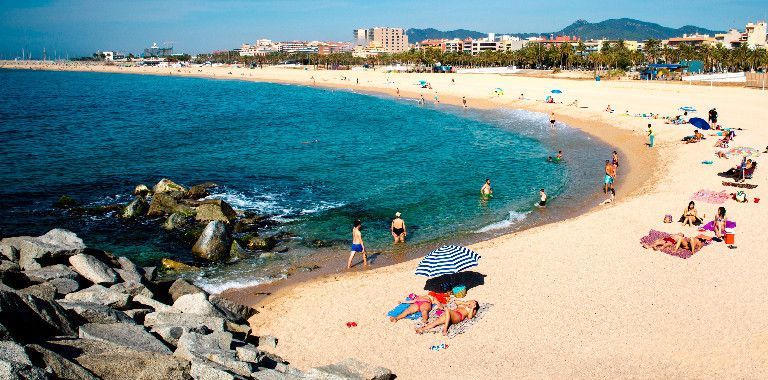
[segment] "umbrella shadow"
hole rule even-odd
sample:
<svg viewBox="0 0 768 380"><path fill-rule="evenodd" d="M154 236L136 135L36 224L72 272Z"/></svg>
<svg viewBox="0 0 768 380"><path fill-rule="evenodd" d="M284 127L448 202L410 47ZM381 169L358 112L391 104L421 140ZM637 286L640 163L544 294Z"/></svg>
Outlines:
<svg viewBox="0 0 768 380"><path fill-rule="evenodd" d="M457 285L462 285L466 286L468 290L481 285L484 285L484 279L487 275L472 271L465 271L460 273L444 275L429 279L425 282L424 290L428 291L443 292L447 292Z"/></svg>

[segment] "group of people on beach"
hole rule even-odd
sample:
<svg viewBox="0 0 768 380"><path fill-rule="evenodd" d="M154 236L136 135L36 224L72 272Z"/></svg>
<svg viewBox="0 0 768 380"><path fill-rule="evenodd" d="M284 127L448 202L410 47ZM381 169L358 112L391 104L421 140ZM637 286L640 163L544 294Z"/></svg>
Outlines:
<svg viewBox="0 0 768 380"><path fill-rule="evenodd" d="M454 300L455 308L450 308L447 303L447 295L433 292L429 292L428 294L422 295L411 294L408 301L403 302L410 305L398 315L390 317L390 321L394 323L414 313L420 313L424 325L416 330L416 334L421 334L434 328L440 326L443 335L447 335L449 327L475 317L479 308L479 303L475 300ZM430 322L429 315L435 304L439 315Z"/></svg>
<svg viewBox="0 0 768 380"><path fill-rule="evenodd" d="M347 269L352 268L352 261L357 253L362 254L363 263L364 267L367 267L367 254L361 231L362 227L362 223L359 219L354 221L352 231L352 242L350 251L350 254L347 265ZM405 243L405 239L407 235L407 230L406 225L399 212L395 212L395 217L390 224L390 232L395 243Z"/></svg>

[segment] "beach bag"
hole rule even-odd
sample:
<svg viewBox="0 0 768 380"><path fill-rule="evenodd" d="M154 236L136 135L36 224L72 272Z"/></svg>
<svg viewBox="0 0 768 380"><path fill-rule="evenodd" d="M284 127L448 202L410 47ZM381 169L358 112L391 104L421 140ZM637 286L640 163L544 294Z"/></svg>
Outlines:
<svg viewBox="0 0 768 380"><path fill-rule="evenodd" d="M665 216L663 222L666 223L672 223L673 219L672 220L672 215L668 215L670 214L666 215Z"/></svg>
<svg viewBox="0 0 768 380"><path fill-rule="evenodd" d="M744 191L738 191L735 196L735 200L738 202L743 203L747 202L747 197Z"/></svg>

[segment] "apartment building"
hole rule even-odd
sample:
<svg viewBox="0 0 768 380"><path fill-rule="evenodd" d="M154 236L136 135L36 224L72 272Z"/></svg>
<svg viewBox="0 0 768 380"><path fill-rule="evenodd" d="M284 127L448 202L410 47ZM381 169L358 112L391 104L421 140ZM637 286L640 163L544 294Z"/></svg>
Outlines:
<svg viewBox="0 0 768 380"><path fill-rule="evenodd" d="M403 28L377 27L366 29L357 29L353 30L353 39L355 46L360 46L364 47L371 46L375 46L387 53L397 53L409 50L408 38Z"/></svg>

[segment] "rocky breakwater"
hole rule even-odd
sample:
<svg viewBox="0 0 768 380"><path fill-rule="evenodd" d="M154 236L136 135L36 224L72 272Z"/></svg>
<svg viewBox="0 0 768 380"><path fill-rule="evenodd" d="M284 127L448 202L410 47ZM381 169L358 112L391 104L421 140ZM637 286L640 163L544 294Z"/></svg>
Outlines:
<svg viewBox="0 0 768 380"><path fill-rule="evenodd" d="M288 362L266 351L276 346L278 341L275 337L259 337L252 335L247 321L256 310L207 293L183 279L165 282L157 281L154 267L138 267L128 259L85 246L80 238L70 231L55 229L39 237L13 237L0 240L0 379L318 379L387 379L393 377L390 371L350 359L338 363L303 371L291 367Z"/></svg>

